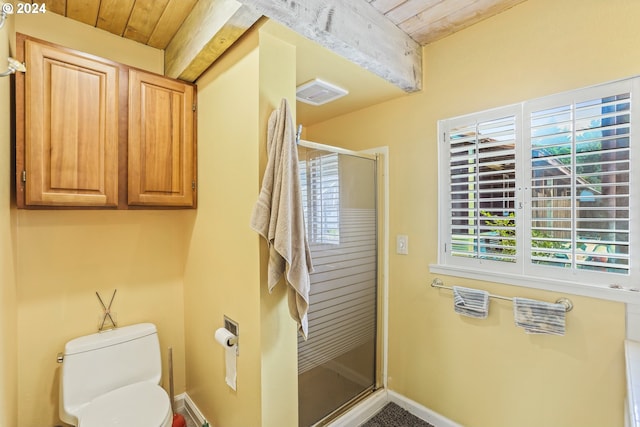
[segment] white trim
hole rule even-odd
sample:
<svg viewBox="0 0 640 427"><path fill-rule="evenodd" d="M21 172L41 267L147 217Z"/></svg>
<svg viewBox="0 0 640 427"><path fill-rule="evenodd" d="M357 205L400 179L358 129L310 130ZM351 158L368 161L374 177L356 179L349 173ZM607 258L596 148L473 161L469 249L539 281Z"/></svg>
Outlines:
<svg viewBox="0 0 640 427"><path fill-rule="evenodd" d="M396 404L412 414L436 427L463 427L463 426L420 404L398 393L391 390L387 390L388 401Z"/></svg>
<svg viewBox="0 0 640 427"><path fill-rule="evenodd" d="M392 402L421 419L431 424L435 427L463 427L463 426L420 404L392 390L380 389L364 400L347 412L326 425L326 427L357 427L371 418L384 407L387 403ZM204 416L186 392L175 397L176 410L187 415L196 426L201 426L207 421Z"/></svg>
<svg viewBox="0 0 640 427"><path fill-rule="evenodd" d="M186 392L174 397L176 411L181 413L187 417L191 418L192 423L198 426L202 426L207 421L202 413L191 399Z"/></svg>

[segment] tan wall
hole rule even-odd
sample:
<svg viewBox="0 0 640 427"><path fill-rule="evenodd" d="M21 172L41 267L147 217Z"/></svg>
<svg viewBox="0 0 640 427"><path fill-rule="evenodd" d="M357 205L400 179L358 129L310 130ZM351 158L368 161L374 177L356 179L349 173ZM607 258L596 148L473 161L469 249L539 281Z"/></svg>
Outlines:
<svg viewBox="0 0 640 427"><path fill-rule="evenodd" d="M120 326L149 320L158 326L164 367L163 383L168 389L167 347L174 347L176 393L185 391L183 275L188 246L195 215L194 211L40 211L19 210L17 214L17 338L18 427L58 425L59 366L55 360L57 352L62 351L66 341L80 335L96 332L102 310L95 294L96 290L106 299L117 288L113 308ZM16 31L156 72L162 71L162 52L50 13L38 16L16 16Z"/></svg>
<svg viewBox="0 0 640 427"><path fill-rule="evenodd" d="M235 427L254 426L288 426L297 424L297 393L295 352L296 338L295 325L288 315L285 294L281 286L270 296L263 281L267 260L264 256L265 244L249 226L251 213L258 194L261 171L264 167L266 123L269 115L284 95L292 101L294 95L295 51L264 33L262 28L253 30L198 80L199 107L198 118L199 152L199 203L185 276L187 379L187 392L213 426ZM226 386L224 351L214 340L214 331L223 325L224 314L238 322L240 330L239 347L240 353L237 359L237 392Z"/></svg>
<svg viewBox="0 0 640 427"><path fill-rule="evenodd" d="M529 336L513 324L511 303L493 300L489 318L482 321L460 317L453 312L451 293L429 288L433 276L427 266L437 261L437 120L633 75L640 71L640 57L634 54L640 35L637 19L640 14L640 3L626 0L601 1L597 0L530 0L479 24L424 48L424 90L307 128L308 140L355 149L389 146L390 213L389 350L388 387L468 427L557 426L570 427L623 426L625 314L623 304L570 295L576 307L568 316L566 337ZM497 294L554 301L560 294L524 288L440 276L447 285L460 284L482 288ZM395 235L408 234L410 255L395 255Z"/></svg>
<svg viewBox="0 0 640 427"><path fill-rule="evenodd" d="M16 247L16 210L10 203L11 182L10 133L11 128L10 111L10 77L2 77L0 81L0 175L2 176L0 190L0 400L3 408L0 412L0 427L12 427L17 425L17 324L15 263ZM9 53L9 41L13 23L13 18L7 20L0 32L0 67L4 67Z"/></svg>

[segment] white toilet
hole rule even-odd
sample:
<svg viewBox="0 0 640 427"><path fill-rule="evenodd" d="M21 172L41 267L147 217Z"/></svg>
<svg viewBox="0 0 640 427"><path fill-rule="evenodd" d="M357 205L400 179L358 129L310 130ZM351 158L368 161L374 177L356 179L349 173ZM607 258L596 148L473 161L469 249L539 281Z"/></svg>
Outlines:
<svg viewBox="0 0 640 427"><path fill-rule="evenodd" d="M119 328L73 339L66 344L60 379L60 404L59 411L61 420L78 427L171 427L173 418L169 396L159 385L161 377L161 360L159 343L156 326L148 322Z"/></svg>

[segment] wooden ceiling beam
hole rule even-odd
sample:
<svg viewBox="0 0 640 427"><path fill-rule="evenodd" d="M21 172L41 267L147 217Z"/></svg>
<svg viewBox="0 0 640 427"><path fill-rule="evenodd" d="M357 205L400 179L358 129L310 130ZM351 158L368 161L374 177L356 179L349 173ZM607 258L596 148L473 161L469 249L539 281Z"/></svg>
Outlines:
<svg viewBox="0 0 640 427"><path fill-rule="evenodd" d="M284 25L311 40L357 64L408 92L420 91L422 84L422 50L420 45L383 15L367 1L311 0L290 0L284 1L262 0L238 0L244 4L254 8L264 15Z"/></svg>
<svg viewBox="0 0 640 427"><path fill-rule="evenodd" d="M165 50L165 75L187 81L193 82L220 56L258 20L262 15L251 8L242 4L235 0L199 0Z"/></svg>

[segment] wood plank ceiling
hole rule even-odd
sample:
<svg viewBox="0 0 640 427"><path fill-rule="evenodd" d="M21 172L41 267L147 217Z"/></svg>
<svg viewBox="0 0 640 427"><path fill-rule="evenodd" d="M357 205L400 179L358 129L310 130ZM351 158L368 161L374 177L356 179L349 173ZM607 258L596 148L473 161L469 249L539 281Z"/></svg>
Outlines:
<svg viewBox="0 0 640 427"><path fill-rule="evenodd" d="M165 49L196 4L199 0L44 0L47 10L69 18L158 49Z"/></svg>
<svg viewBox="0 0 640 427"><path fill-rule="evenodd" d="M224 48L197 58L178 58L185 64L179 69L171 69L171 63L165 67L166 74L193 81L229 46L260 17L259 8L246 12L250 8L241 4L261 5L265 11L269 4L283 3L275 0L66 0L44 0L48 11L107 31L122 37L160 49L166 50L168 56L171 51L194 50L211 50L211 46L223 44ZM362 13L365 2L378 11L420 45L428 44L503 11L525 0L348 0L355 13ZM183 32L193 33L195 28L207 27L207 22L190 15L203 15L203 10L210 10L207 19L214 19L222 3L227 11L234 3L235 11L224 19L228 27L234 25L233 37L223 28L211 34L207 44L193 48L181 42L177 47L169 46L184 23L186 28ZM310 10L314 3L330 9L330 14L344 5L331 1L319 3L315 0L291 0L288 5ZM237 29L239 20L245 28ZM195 62L199 66L195 69L190 69ZM189 39L183 34L176 38ZM416 87L407 91L421 89Z"/></svg>
<svg viewBox="0 0 640 427"><path fill-rule="evenodd" d="M526 0L366 0L418 43L424 45L440 39L510 8Z"/></svg>

